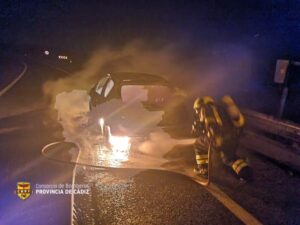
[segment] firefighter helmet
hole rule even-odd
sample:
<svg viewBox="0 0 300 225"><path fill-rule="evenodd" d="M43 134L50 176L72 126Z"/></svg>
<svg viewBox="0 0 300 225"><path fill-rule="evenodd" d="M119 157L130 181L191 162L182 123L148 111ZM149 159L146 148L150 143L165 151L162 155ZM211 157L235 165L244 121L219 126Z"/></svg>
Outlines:
<svg viewBox="0 0 300 225"><path fill-rule="evenodd" d="M205 104L214 103L214 101L212 97L208 96L205 96L201 98L197 97L195 101L194 102L194 107L193 105L194 110L199 110L202 104Z"/></svg>
<svg viewBox="0 0 300 225"><path fill-rule="evenodd" d="M199 110L201 106L201 101L199 97L197 97L194 102L193 109L195 110Z"/></svg>

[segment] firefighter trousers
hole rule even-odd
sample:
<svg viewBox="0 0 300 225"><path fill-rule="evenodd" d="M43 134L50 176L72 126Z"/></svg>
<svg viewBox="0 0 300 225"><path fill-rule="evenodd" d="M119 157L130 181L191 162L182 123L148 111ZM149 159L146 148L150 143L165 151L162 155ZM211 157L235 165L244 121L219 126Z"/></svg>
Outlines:
<svg viewBox="0 0 300 225"><path fill-rule="evenodd" d="M223 142L222 146L216 149L216 150L220 152L220 155L223 163L227 166L231 167L231 168L238 176L242 169L248 166L247 163L236 155L236 151L238 147L238 139L234 139L227 140ZM198 137L195 142L194 145L195 154L197 166L201 168L202 167L207 167L208 161L208 148L209 142L202 137Z"/></svg>

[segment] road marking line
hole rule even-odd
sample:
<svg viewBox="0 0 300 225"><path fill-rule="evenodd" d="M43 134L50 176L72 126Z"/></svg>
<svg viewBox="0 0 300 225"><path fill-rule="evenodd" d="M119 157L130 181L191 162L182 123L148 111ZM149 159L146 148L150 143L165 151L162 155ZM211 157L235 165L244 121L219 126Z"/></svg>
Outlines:
<svg viewBox="0 0 300 225"><path fill-rule="evenodd" d="M258 220L251 214L242 207L232 199L225 193L212 183L207 187L205 187L209 192L211 194L229 210L239 219L244 223L248 225L261 225L264 223L262 223ZM200 182L200 181L194 178L193 179L194 181L198 183Z"/></svg>
<svg viewBox="0 0 300 225"><path fill-rule="evenodd" d="M76 161L73 171L72 176L72 188L71 203L71 225L75 224L74 223L74 211L72 210L76 210L74 208L74 188L76 175L76 171L78 164L79 159L80 159L81 152L80 148L79 151ZM75 215L76 217L76 214Z"/></svg>
<svg viewBox="0 0 300 225"><path fill-rule="evenodd" d="M22 72L18 75L19 76L8 85L0 91L0 97L4 94L16 84L23 76L26 72L27 71L27 67L26 63L22 62L24 63L22 63L24 67Z"/></svg>
<svg viewBox="0 0 300 225"><path fill-rule="evenodd" d="M253 225L260 225L264 224L257 219L245 209L232 199L230 197L214 184L212 182L206 187L202 185L203 181L203 180L195 175L191 170L185 170L184 172L180 171L173 171L184 175L187 176L197 183L201 185L203 187L214 197L221 203L232 213L240 220L244 223L248 225L248 224Z"/></svg>
<svg viewBox="0 0 300 225"><path fill-rule="evenodd" d="M218 200L228 209L238 218L243 222L246 224L257 225L262 225L262 223L251 214L243 208L232 199L226 194L222 191L216 186L213 184L209 184L211 185L207 187L207 190Z"/></svg>
<svg viewBox="0 0 300 225"><path fill-rule="evenodd" d="M79 152L76 159L74 167L72 174L72 192L70 201L71 205L70 210L70 224L73 225L74 223L74 218L73 220L74 214L74 192L73 194L74 190L76 176L76 171L78 164L79 159L80 157L81 151L79 148ZM46 156L45 152L47 148L53 146L57 144L61 143L63 142L55 142L48 144L42 148L41 153L42 151L42 155L49 159L51 159L51 157Z"/></svg>

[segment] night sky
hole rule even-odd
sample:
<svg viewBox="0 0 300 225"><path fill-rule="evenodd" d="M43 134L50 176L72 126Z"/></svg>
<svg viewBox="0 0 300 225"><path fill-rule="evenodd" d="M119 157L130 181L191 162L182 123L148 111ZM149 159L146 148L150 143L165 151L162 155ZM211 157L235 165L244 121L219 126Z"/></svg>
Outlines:
<svg viewBox="0 0 300 225"><path fill-rule="evenodd" d="M20 121L30 119L30 126L22 134L16 143L11 143L4 134L6 146L11 152L4 156L2 165L11 167L22 161L34 162L32 168L30 163L26 168L34 174L32 181L39 178L43 170L47 172L46 180L53 178L48 176L50 170L57 174L60 169L52 170L49 165L39 166L42 170L36 169L40 159L30 157L40 157L40 151L36 152L44 141L56 134L52 133L58 129L56 125L51 126L52 120L46 121L40 112L46 112L48 108L44 107L31 114L30 110L37 109L43 96L48 101L56 99L56 94L73 90L89 90L102 75L113 72L140 72L161 75L188 91L193 101L196 96L210 95L217 99L224 95L231 95L239 106L271 115L277 114L282 91L281 87L273 82L276 60L282 58L300 61L300 0L168 0L104 0L74 1L68 0L54 1L0 0L0 79L0 86L5 87L12 78L4 75L14 70L20 59L28 64L28 71L21 82L9 93L8 98L4 97L2 112L11 111L14 116L24 107L29 114L20 114ZM48 217L51 213L60 211L60 215L64 215L69 208L60 209L65 205L46 199L47 205L36 201L34 207L28 207L15 217L15 201L19 201L13 194L4 200L4 209L11 213L5 216L6 220L15 220L30 214L26 219L39 219L44 216L50 224L53 218ZM299 73L295 73L297 77L297 85L290 89L283 118L299 123L300 89ZM57 59L57 53L67 55L73 60L64 62ZM26 158L19 157L19 149L28 149ZM69 73L62 73L61 65L72 68ZM18 125L19 117L13 118L12 124L16 124L16 129L24 128ZM21 176L22 162L13 173ZM6 190L12 193L15 183L5 186ZM49 126L50 133L38 130ZM52 53L48 56L44 56L44 49ZM7 158L16 154L20 160L14 161L15 157ZM282 205L289 207L285 200ZM5 203L13 199L11 205ZM55 208L54 212L45 209ZM11 140L15 141L15 137L11 135ZM265 175L260 179L267 180ZM1 153L7 154L8 150ZM4 168L4 173L9 170Z"/></svg>
<svg viewBox="0 0 300 225"><path fill-rule="evenodd" d="M143 39L152 45L170 41L174 42L178 41L189 43L191 49L212 46L219 42L238 42L260 51L268 51L280 56L297 57L300 51L299 41L300 37L300 1L279 0L267 1L254 0L250 1L150 1L123 1L119 0L113 1L64 1L0 1L0 19L1 23L0 38L0 44L16 46L29 45L40 47L48 46L81 52L88 51L100 43L115 46L121 45L133 39Z"/></svg>

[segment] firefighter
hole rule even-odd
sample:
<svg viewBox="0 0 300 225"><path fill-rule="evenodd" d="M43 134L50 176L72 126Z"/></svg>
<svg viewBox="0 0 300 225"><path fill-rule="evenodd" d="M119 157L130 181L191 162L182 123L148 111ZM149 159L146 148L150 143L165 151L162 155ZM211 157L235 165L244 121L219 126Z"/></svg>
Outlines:
<svg viewBox="0 0 300 225"><path fill-rule="evenodd" d="M235 103L230 96L224 96L218 104L209 96L204 96L206 97L196 99L194 103L195 119L192 128L192 132L198 137L194 145L197 166L193 171L198 175L206 178L208 173L208 145L211 144L212 148L218 150L220 153L223 163L231 168L237 177L243 180L249 180L253 174L251 168L247 165L246 161L240 158L235 154L238 147L240 138L245 122L244 117Z"/></svg>

